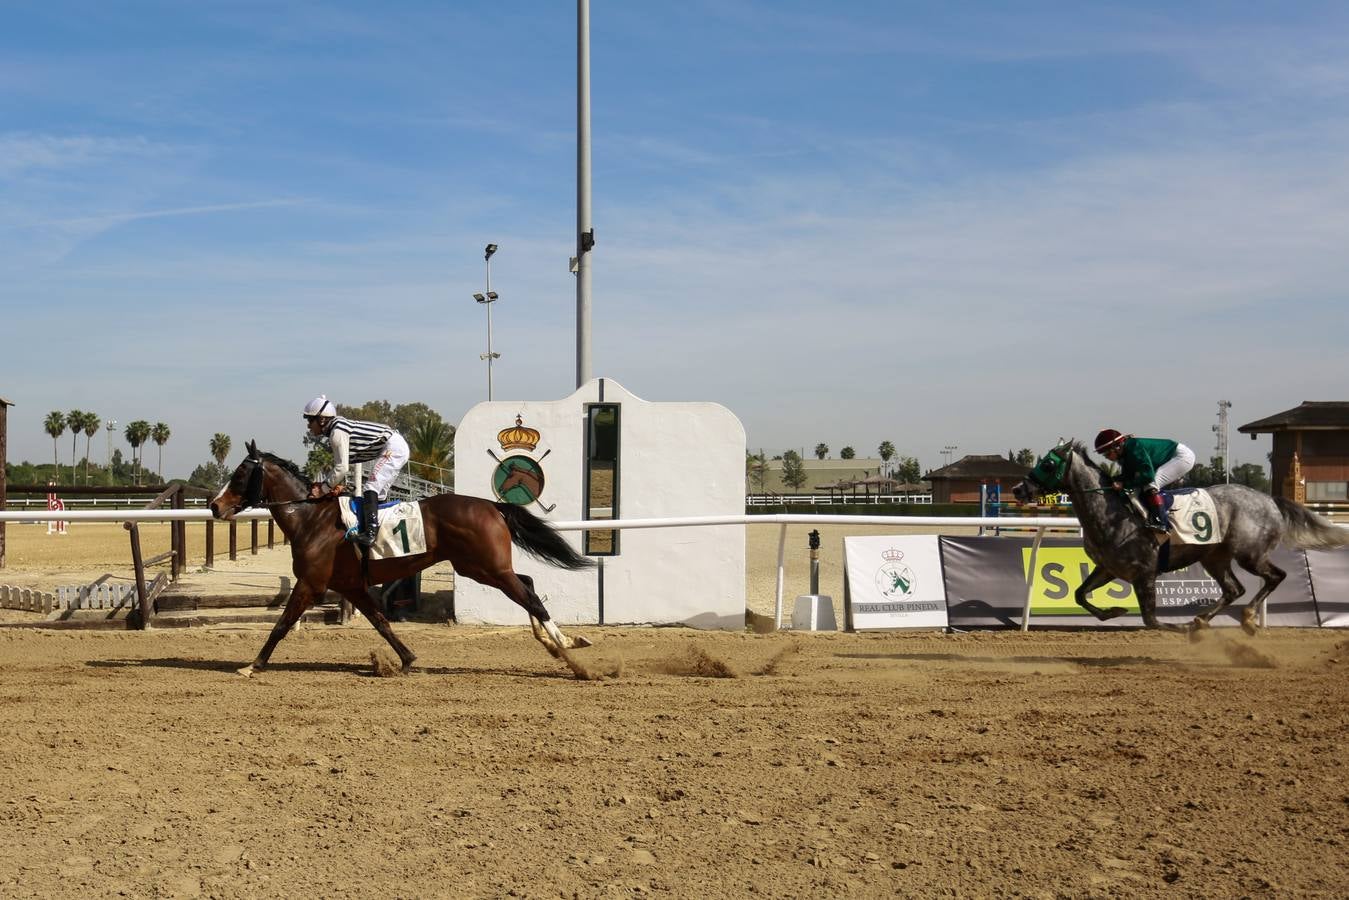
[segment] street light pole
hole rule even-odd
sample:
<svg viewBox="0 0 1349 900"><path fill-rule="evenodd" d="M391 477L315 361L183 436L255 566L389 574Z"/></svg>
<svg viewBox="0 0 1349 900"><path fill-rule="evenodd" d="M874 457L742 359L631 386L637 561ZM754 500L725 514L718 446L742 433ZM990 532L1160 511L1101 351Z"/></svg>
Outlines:
<svg viewBox="0 0 1349 900"><path fill-rule="evenodd" d="M113 484L111 464L111 436L117 425L116 420L109 420L107 424L107 457L108 481L109 485Z"/></svg>
<svg viewBox="0 0 1349 900"><path fill-rule="evenodd" d="M493 399L493 359L500 358L500 354L492 352L492 317L491 308L493 303L497 300L499 295L490 289L490 260L492 256L498 249L498 245L489 243L485 249L486 273L486 293L474 293L474 300L486 306L488 327L487 338L487 353L480 354L480 358L487 361L488 402Z"/></svg>

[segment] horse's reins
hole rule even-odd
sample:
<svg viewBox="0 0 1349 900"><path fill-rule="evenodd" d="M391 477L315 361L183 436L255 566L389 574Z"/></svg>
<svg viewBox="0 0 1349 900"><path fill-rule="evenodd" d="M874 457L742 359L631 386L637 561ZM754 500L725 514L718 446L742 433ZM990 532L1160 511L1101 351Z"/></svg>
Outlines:
<svg viewBox="0 0 1349 900"><path fill-rule="evenodd" d="M330 494L315 498L305 497L298 500L263 503L263 459L250 457L244 461L253 465L245 489L243 497L243 508L269 507L285 505L298 502L317 502L336 495Z"/></svg>

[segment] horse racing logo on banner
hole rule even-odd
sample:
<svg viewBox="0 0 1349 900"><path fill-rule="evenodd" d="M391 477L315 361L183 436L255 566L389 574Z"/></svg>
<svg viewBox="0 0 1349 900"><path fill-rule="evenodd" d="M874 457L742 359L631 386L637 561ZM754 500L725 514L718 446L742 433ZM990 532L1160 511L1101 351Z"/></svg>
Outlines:
<svg viewBox="0 0 1349 900"><path fill-rule="evenodd" d="M904 555L902 551L891 548L880 554L885 561L877 571L875 578L878 591L888 600L905 600L913 596L917 585L916 578L911 568L902 562Z"/></svg>
<svg viewBox="0 0 1349 900"><path fill-rule="evenodd" d="M516 415L515 424L499 431L497 439L506 456L499 456L489 448L488 453L499 463L492 474L492 488L495 495L503 501L522 506L537 503L547 513L556 507L543 504L540 498L545 487L545 475L541 462L552 450L548 449L538 456L533 455L540 441L540 432L523 424L522 416Z"/></svg>

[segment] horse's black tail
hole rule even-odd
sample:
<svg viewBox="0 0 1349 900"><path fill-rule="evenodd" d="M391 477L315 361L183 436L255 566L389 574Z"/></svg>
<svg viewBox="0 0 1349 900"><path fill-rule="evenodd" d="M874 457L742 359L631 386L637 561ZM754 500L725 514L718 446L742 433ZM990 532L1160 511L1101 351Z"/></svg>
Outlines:
<svg viewBox="0 0 1349 900"><path fill-rule="evenodd" d="M579 554L545 521L534 515L522 506L504 502L495 504L507 523L513 542L530 554L537 558L563 568L575 570L594 566L594 561Z"/></svg>
<svg viewBox="0 0 1349 900"><path fill-rule="evenodd" d="M1284 542L1300 549L1329 549L1349 545L1349 529L1344 528L1294 502L1277 496L1274 500L1281 514L1286 526Z"/></svg>

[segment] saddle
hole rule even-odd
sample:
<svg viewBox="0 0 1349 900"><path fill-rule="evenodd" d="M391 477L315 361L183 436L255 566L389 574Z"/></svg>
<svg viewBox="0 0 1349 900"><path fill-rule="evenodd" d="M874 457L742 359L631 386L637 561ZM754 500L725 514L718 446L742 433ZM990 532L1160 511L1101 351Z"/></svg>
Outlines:
<svg viewBox="0 0 1349 900"><path fill-rule="evenodd" d="M1169 515L1170 529L1167 533L1154 532L1158 543L1169 541L1187 544L1205 545L1221 543L1223 535L1215 504L1210 493L1202 488L1183 488L1174 490L1162 490L1163 504ZM1129 500L1131 507L1145 524L1148 520L1148 512L1137 494L1131 494Z"/></svg>
<svg viewBox="0 0 1349 900"><path fill-rule="evenodd" d="M374 543L369 549L369 559L381 559L405 556L426 552L425 538L420 503L392 500L380 504L378 514L378 528ZM346 496L338 503L343 524L349 536L360 528L362 499L354 496Z"/></svg>

